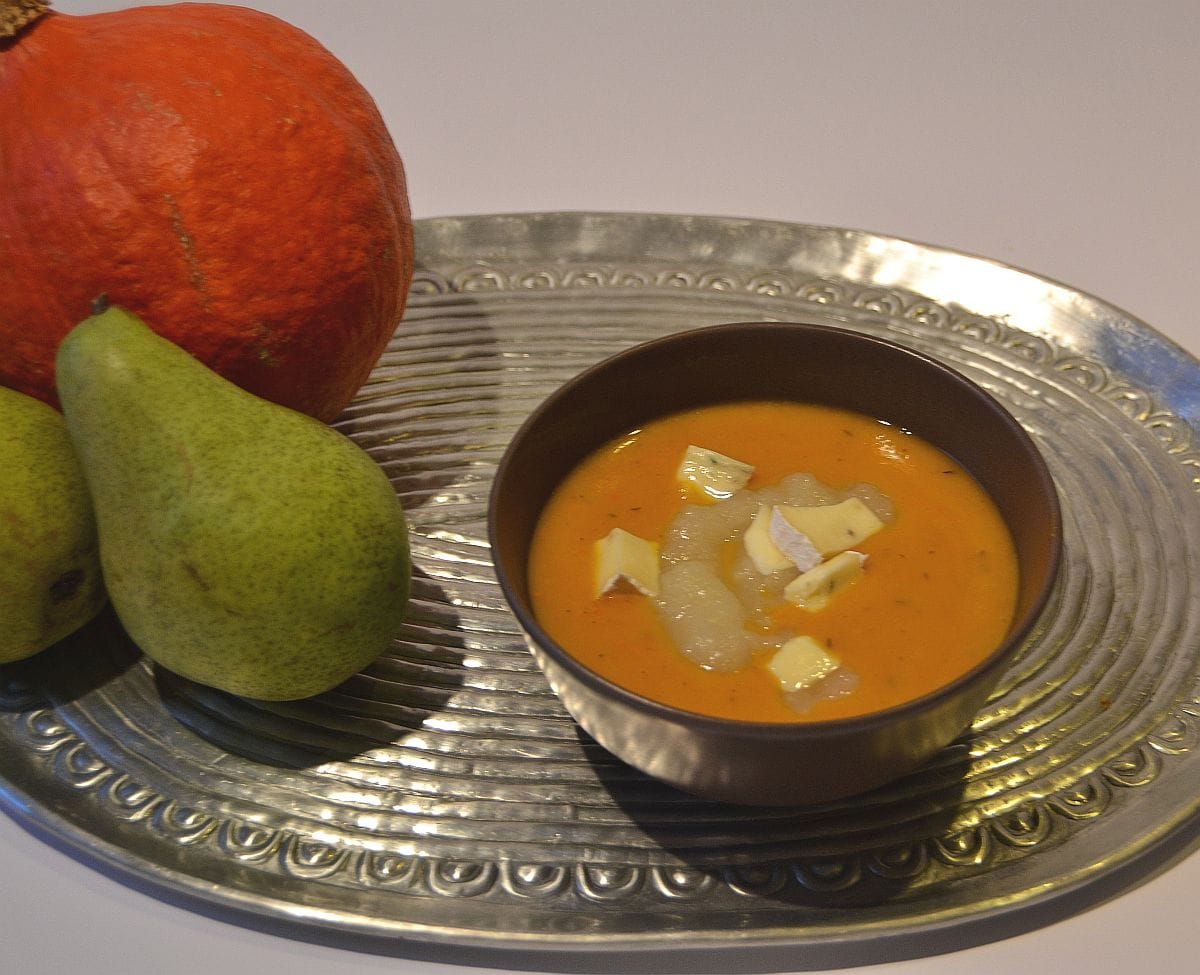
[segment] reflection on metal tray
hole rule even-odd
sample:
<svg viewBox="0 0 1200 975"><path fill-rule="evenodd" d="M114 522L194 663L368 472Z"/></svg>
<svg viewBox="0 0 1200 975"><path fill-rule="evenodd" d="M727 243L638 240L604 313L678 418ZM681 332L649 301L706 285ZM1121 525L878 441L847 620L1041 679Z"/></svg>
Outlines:
<svg viewBox="0 0 1200 975"><path fill-rule="evenodd" d="M361 395L337 423L385 468L410 513L416 578L411 616L388 656L335 691L305 703L260 705L195 686L150 667L107 615L46 655L0 669L0 801L18 819L134 882L255 925L290 925L302 936L561 950L860 945L971 926L1086 890L1189 824L1200 805L1198 730L1200 510L1200 365L1149 328L1103 302L1004 265L909 242L832 228L700 217L563 213L431 219L417 223L418 270L406 319ZM490 478L507 439L531 408L565 379L609 353L668 332L715 322L764 319L827 322L886 337L944 360L993 392L1028 429L1047 456L1064 502L1067 562L1050 608L996 695L967 732L926 769L872 795L817 808L753 810L702 803L649 780L612 759L575 728L533 665L491 574L484 522Z"/></svg>

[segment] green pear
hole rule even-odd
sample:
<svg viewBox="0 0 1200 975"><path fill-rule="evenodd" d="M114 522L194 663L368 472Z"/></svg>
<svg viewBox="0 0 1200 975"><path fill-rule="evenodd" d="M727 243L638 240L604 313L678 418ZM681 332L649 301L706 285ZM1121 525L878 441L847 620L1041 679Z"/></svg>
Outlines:
<svg viewBox="0 0 1200 975"><path fill-rule="evenodd" d="M70 634L95 616L106 602L100 567L96 528L86 484L74 453L62 415L44 402L6 388L0 388L0 664L30 657Z"/></svg>
<svg viewBox="0 0 1200 975"><path fill-rule="evenodd" d="M329 690L386 651L402 619L409 593L411 568L406 523L399 501L383 470L353 442L319 421L256 397L228 381L118 307L110 307L78 324L61 343L56 366L57 392L95 507L104 577L114 609L130 637L148 657L177 675L239 695L266 700L294 700Z"/></svg>

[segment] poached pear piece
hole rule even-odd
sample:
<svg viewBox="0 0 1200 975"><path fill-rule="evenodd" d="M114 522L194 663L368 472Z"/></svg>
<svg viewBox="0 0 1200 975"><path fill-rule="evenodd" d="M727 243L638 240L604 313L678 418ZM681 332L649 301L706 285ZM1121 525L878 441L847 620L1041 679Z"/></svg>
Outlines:
<svg viewBox="0 0 1200 975"><path fill-rule="evenodd" d="M0 664L30 657L64 638L94 617L106 603L100 563L96 527L88 491L61 413L41 401L0 386Z"/></svg>
<svg viewBox="0 0 1200 975"><path fill-rule="evenodd" d="M57 386L65 417L95 508L104 578L115 611L132 640L155 662L181 676L243 697L289 701L328 691L386 651L402 620L409 593L411 570L406 522L398 499L383 470L353 442L319 421L252 395L222 377L115 305L79 323L62 342L57 358Z"/></svg>

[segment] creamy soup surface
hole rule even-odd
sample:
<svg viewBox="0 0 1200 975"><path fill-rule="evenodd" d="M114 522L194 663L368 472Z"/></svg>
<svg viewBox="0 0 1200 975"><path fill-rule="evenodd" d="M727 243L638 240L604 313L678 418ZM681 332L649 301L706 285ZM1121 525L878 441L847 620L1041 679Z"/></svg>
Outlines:
<svg viewBox="0 0 1200 975"><path fill-rule="evenodd" d="M815 405L769 402L721 404L663 418L618 438L591 455L560 485L540 518L531 549L529 580L535 614L548 635L593 671L640 695L693 712L742 720L790 722L861 715L912 700L955 680L987 656L1002 640L1012 619L1017 593L1017 565L1011 538L992 501L970 475L944 453L908 432L870 417ZM596 593L596 547L615 527L655 546L664 580L680 565L680 529L690 518L711 519L717 505L736 531L717 542L714 565L721 594L737 598L748 649L733 662L680 651L665 594L622 583ZM850 497L861 498L879 516L883 526L852 546L862 570L815 612L782 598L782 589L801 569L756 575L744 551L744 527L758 508L798 496L802 504L833 504ZM678 479L682 457L696 445L754 468L745 486L719 500ZM799 692L784 686L770 665L780 646L796 635L809 638L839 664L836 672ZM701 641L718 623L700 621ZM682 553L689 573L701 565Z"/></svg>

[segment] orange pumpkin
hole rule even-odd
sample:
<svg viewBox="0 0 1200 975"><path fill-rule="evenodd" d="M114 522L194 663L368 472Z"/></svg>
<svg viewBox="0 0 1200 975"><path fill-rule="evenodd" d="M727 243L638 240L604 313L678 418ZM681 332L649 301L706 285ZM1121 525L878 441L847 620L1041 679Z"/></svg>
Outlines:
<svg viewBox="0 0 1200 975"><path fill-rule="evenodd" d="M413 270L412 227L403 164L373 101L345 67L307 34L267 14L225 5L183 3L75 17L47 11L0 45L0 383L55 404L54 357L58 344L99 294L129 309L215 370L260 396L330 421L360 389L400 320ZM38 0L0 0L8 15Z"/></svg>

